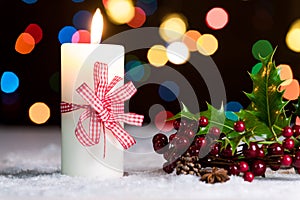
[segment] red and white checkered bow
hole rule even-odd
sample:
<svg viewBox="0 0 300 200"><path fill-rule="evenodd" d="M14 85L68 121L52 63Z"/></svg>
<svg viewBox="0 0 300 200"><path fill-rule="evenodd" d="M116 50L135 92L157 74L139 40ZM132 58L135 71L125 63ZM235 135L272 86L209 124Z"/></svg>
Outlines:
<svg viewBox="0 0 300 200"><path fill-rule="evenodd" d="M127 149L136 143L134 138L127 132L122 127L119 122L123 122L132 125L141 126L144 118L144 116L133 113L124 113L124 102L132 97L137 90L136 89L132 82L130 82L118 88L114 91L110 92L113 87L123 78L115 76L112 81L108 84L108 68L107 64L96 62L94 66L94 92L85 82L75 90L89 105L78 105L78 104L62 102L61 105L61 113L70 112L82 108L86 110L81 114L75 130L75 134L80 143L85 146L91 146L99 143L101 130L101 127L109 129L114 136L126 150ZM83 123L86 119L90 119L89 128L89 133L86 132L84 128ZM105 130L104 132L104 138L105 136Z"/></svg>

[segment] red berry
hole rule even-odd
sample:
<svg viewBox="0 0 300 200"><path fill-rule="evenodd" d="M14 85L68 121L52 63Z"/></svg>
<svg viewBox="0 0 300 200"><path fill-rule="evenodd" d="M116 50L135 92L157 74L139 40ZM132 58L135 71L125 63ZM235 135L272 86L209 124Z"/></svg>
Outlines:
<svg viewBox="0 0 300 200"><path fill-rule="evenodd" d="M165 162L163 165L163 170L167 173L169 174L173 172L175 168L175 163L173 163Z"/></svg>
<svg viewBox="0 0 300 200"><path fill-rule="evenodd" d="M209 122L208 118L204 116L200 116L199 121L198 119L199 123L199 126L202 127L206 127L207 126Z"/></svg>
<svg viewBox="0 0 300 200"><path fill-rule="evenodd" d="M170 142L175 138L177 134L175 133L174 133L169 136L169 140Z"/></svg>
<svg viewBox="0 0 300 200"><path fill-rule="evenodd" d="M288 150L290 150L294 148L294 140L290 138L287 138L283 140L283 147Z"/></svg>
<svg viewBox="0 0 300 200"><path fill-rule="evenodd" d="M293 137L293 129L291 127L287 126L283 128L282 131L282 136L286 137L287 138L291 137L292 135Z"/></svg>
<svg viewBox="0 0 300 200"><path fill-rule="evenodd" d="M196 134L194 130L190 129L188 129L184 131L184 135L190 139L191 140L193 140Z"/></svg>
<svg viewBox="0 0 300 200"><path fill-rule="evenodd" d="M254 176L261 176L265 174L266 169L266 165L264 161L260 160L256 160L252 163L251 168L252 173L253 171Z"/></svg>
<svg viewBox="0 0 300 200"><path fill-rule="evenodd" d="M262 158L265 156L265 153L263 149L261 147L257 152L257 157Z"/></svg>
<svg viewBox="0 0 300 200"><path fill-rule="evenodd" d="M226 148L222 150L221 155L226 158L229 158L233 156L233 154L232 149L230 145L226 145L228 146Z"/></svg>
<svg viewBox="0 0 300 200"><path fill-rule="evenodd" d="M241 132L245 131L245 123L242 121L238 121L234 123L234 130L237 132Z"/></svg>
<svg viewBox="0 0 300 200"><path fill-rule="evenodd" d="M175 130L178 130L180 127L180 121L178 120L176 120L173 122L173 126Z"/></svg>
<svg viewBox="0 0 300 200"><path fill-rule="evenodd" d="M253 158L257 157L258 152L259 150L259 148L257 144L258 143L252 142L251 141L248 147L246 146L243 147L243 152L245 157L248 158Z"/></svg>
<svg viewBox="0 0 300 200"><path fill-rule="evenodd" d="M229 166L229 170L228 171L229 175L234 175L238 176L240 172L240 171L237 164L233 164Z"/></svg>
<svg viewBox="0 0 300 200"><path fill-rule="evenodd" d="M300 126L298 125L293 125L292 130L293 128L293 135L296 139L300 134Z"/></svg>
<svg viewBox="0 0 300 200"><path fill-rule="evenodd" d="M268 148L268 154L271 155L281 155L283 154L283 150L282 146L278 143L275 143L271 144Z"/></svg>
<svg viewBox="0 0 300 200"><path fill-rule="evenodd" d="M199 153L200 151L198 147L194 145L193 145L189 147L188 152L191 156L199 156Z"/></svg>
<svg viewBox="0 0 300 200"><path fill-rule="evenodd" d="M211 149L210 154L211 155L215 156L218 155L220 148L220 147L219 143L217 143L213 145Z"/></svg>
<svg viewBox="0 0 300 200"><path fill-rule="evenodd" d="M206 137L201 136L199 137L197 137L195 143L196 146L200 149L202 147L206 146L207 142L205 138Z"/></svg>
<svg viewBox="0 0 300 200"><path fill-rule="evenodd" d="M292 159L290 155L284 155L281 159L281 165L285 167L289 167L292 163Z"/></svg>
<svg viewBox="0 0 300 200"><path fill-rule="evenodd" d="M153 145L156 141L161 141L163 143L168 143L168 138L165 134L159 133L155 135L154 135L152 139L152 141Z"/></svg>
<svg viewBox="0 0 300 200"><path fill-rule="evenodd" d="M243 176L244 180L244 181L251 182L254 180L254 174L251 172L245 172Z"/></svg>
<svg viewBox="0 0 300 200"><path fill-rule="evenodd" d="M163 142L158 140L159 141L157 141L153 144L153 148L156 153L161 154L166 153L164 152L168 149L166 148L164 148L168 143Z"/></svg>
<svg viewBox="0 0 300 200"><path fill-rule="evenodd" d="M300 151L297 151L295 154L294 158L293 159L293 165L295 168L300 169Z"/></svg>
<svg viewBox="0 0 300 200"><path fill-rule="evenodd" d="M239 168L240 172L247 172L249 170L249 166L247 162L243 161L242 160L239 164Z"/></svg>
<svg viewBox="0 0 300 200"><path fill-rule="evenodd" d="M270 166L271 170L276 171L280 169L280 165L272 165Z"/></svg>
<svg viewBox="0 0 300 200"><path fill-rule="evenodd" d="M209 131L209 134L212 134L209 136L212 136L214 138L219 138L219 137L221 133L220 129L217 127L211 127Z"/></svg>
<svg viewBox="0 0 300 200"><path fill-rule="evenodd" d="M175 147L176 149L181 150L185 150L189 147L190 143L189 139L188 138L184 136L180 136L178 139L177 141L176 139Z"/></svg>

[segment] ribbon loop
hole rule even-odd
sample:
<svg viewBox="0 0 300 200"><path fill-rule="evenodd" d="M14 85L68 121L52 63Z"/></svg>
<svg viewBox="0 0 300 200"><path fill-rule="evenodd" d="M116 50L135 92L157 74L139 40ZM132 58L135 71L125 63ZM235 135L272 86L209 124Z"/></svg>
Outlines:
<svg viewBox="0 0 300 200"><path fill-rule="evenodd" d="M135 140L128 132L126 132L119 122L123 122L129 124L137 126L141 126L144 118L144 116L133 113L124 113L124 102L132 97L137 91L132 82L130 82L118 88L112 92L111 91L122 79L121 77L115 76L108 85L108 65L97 61L94 65L94 92L85 82L75 90L87 103L87 105L79 105L72 103L61 102L61 113L65 113L81 109L85 109L85 111L80 115L79 120L75 129L75 135L80 143L85 146L92 146L98 144L100 140L101 127L108 129L124 148L127 149L137 142ZM82 122L89 119L89 132L86 131ZM104 141L105 139L105 132L104 134Z"/></svg>

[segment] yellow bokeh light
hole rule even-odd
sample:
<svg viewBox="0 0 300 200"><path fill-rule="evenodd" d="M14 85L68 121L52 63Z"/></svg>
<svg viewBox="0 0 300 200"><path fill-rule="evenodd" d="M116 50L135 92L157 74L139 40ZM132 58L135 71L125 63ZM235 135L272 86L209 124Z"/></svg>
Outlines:
<svg viewBox="0 0 300 200"><path fill-rule="evenodd" d="M290 49L295 52L300 52L300 28L293 28L291 29L290 29L286 36L286 43L289 49Z"/></svg>
<svg viewBox="0 0 300 200"><path fill-rule="evenodd" d="M109 0L107 3L107 13L110 20L116 24L123 24L127 23L131 21L135 14L135 9L132 1L130 0Z"/></svg>
<svg viewBox="0 0 300 200"><path fill-rule="evenodd" d="M218 47L218 41L213 35L209 34L202 34L197 41L197 48L200 53L206 56L209 56L213 54L217 51Z"/></svg>
<svg viewBox="0 0 300 200"><path fill-rule="evenodd" d="M187 26L187 21L183 15L177 14L173 14L169 15L165 18L160 26L159 31L159 33L162 39L163 39L167 42L172 42L181 39L181 38L184 34L186 32Z"/></svg>
<svg viewBox="0 0 300 200"><path fill-rule="evenodd" d="M40 102L37 102L32 105L29 110L29 116L32 122L36 123L37 124L41 124L46 123L50 116L50 110L48 106L44 103Z"/></svg>
<svg viewBox="0 0 300 200"><path fill-rule="evenodd" d="M290 29L296 29L296 28L300 29L300 19L298 19L294 21L290 27Z"/></svg>
<svg viewBox="0 0 300 200"><path fill-rule="evenodd" d="M147 57L150 64L156 67L161 67L165 65L168 61L167 52L165 47L161 45L153 45L149 50L147 54Z"/></svg>

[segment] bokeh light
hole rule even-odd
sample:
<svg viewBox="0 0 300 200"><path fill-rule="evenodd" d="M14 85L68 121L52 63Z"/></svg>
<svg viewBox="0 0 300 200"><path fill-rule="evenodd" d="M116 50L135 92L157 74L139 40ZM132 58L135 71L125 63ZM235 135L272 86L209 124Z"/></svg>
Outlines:
<svg viewBox="0 0 300 200"><path fill-rule="evenodd" d="M279 85L284 86L288 85L292 82L293 78L293 74L292 70L290 66L286 64L281 64L276 67L280 69L280 78L283 82Z"/></svg>
<svg viewBox="0 0 300 200"><path fill-rule="evenodd" d="M298 99L299 95L299 84L298 80L294 79L293 79L289 85L280 86L280 91L283 91L284 89L283 97L288 100L294 100Z"/></svg>
<svg viewBox="0 0 300 200"><path fill-rule="evenodd" d="M138 7L142 8L145 12L146 15L149 16L154 14L158 7L158 5L157 0L137 0L136 5Z"/></svg>
<svg viewBox="0 0 300 200"><path fill-rule="evenodd" d="M54 75L53 73L49 80L50 87L53 91L58 92L59 92L60 88L60 74L59 72L55 72Z"/></svg>
<svg viewBox="0 0 300 200"><path fill-rule="evenodd" d="M80 29L89 30L90 28L91 21L92 19L92 15L89 11L85 10L81 10L74 14L74 15L72 20L73 24L76 29Z"/></svg>
<svg viewBox="0 0 300 200"><path fill-rule="evenodd" d="M22 0L23 2L29 4L33 4L37 2L39 0Z"/></svg>
<svg viewBox="0 0 300 200"><path fill-rule="evenodd" d="M172 42L181 39L181 37L185 34L187 26L187 22L184 16L180 14L172 14L167 16L166 16L159 28L159 33L162 39L163 39L167 42Z"/></svg>
<svg viewBox="0 0 300 200"><path fill-rule="evenodd" d="M173 121L167 121L167 119L172 117L173 115L173 113L169 111L162 111L158 113L155 117L155 126L156 126L158 130L165 132L167 132L173 130Z"/></svg>
<svg viewBox="0 0 300 200"><path fill-rule="evenodd" d="M151 74L151 65L149 64L144 63L143 66L144 71L144 75L140 81L138 82L144 82L148 80Z"/></svg>
<svg viewBox="0 0 300 200"><path fill-rule="evenodd" d="M48 106L44 103L42 102L36 102L38 103L34 103L29 109L29 117L31 121L37 124L43 124L48 121L48 120L50 116L50 110Z"/></svg>
<svg viewBox="0 0 300 200"><path fill-rule="evenodd" d="M1 95L2 103L2 104L6 105L10 105L19 104L20 102L19 94L16 92L14 93L10 93L8 94L4 93Z"/></svg>
<svg viewBox="0 0 300 200"><path fill-rule="evenodd" d="M187 62L190 56L189 50L187 46L182 42L174 42L169 45L168 44L167 51L167 56L169 60L171 63L179 65L184 63Z"/></svg>
<svg viewBox="0 0 300 200"><path fill-rule="evenodd" d="M159 87L159 91L158 89L159 95L164 101L169 102L173 101L177 99L180 92L180 89L178 85L173 81L164 81Z"/></svg>
<svg viewBox="0 0 300 200"><path fill-rule="evenodd" d="M295 122L296 125L300 125L300 117L297 116Z"/></svg>
<svg viewBox="0 0 300 200"><path fill-rule="evenodd" d="M133 19L135 13L135 9L131 0L109 0L107 3L107 14L111 21L116 24L123 24L127 23Z"/></svg>
<svg viewBox="0 0 300 200"><path fill-rule="evenodd" d="M225 105L225 109L226 111L239 112L242 108L243 110L243 106L241 105L242 104L236 101L231 101L229 102Z"/></svg>
<svg viewBox="0 0 300 200"><path fill-rule="evenodd" d="M41 40L43 36L43 32L41 27L37 24L29 24L25 30L25 31L23 32L28 33L34 38L35 42L35 44L38 44Z"/></svg>
<svg viewBox="0 0 300 200"><path fill-rule="evenodd" d="M182 41L188 48L189 50L190 51L192 52L197 51L197 41L200 37L201 36L200 32L199 32L195 30L191 30L187 31L183 36Z"/></svg>
<svg viewBox="0 0 300 200"><path fill-rule="evenodd" d="M2 74L2 75L0 83L1 87L1 91L3 91L5 93L12 93L16 91L18 89L19 85L19 79L17 75L13 72L9 71L7 71Z"/></svg>
<svg viewBox="0 0 300 200"><path fill-rule="evenodd" d="M91 39L90 32L86 30L79 30L75 32L72 37L72 43L90 43L91 40L89 39Z"/></svg>
<svg viewBox="0 0 300 200"><path fill-rule="evenodd" d="M80 3L84 2L84 0L71 0L75 3Z"/></svg>
<svg viewBox="0 0 300 200"><path fill-rule="evenodd" d="M261 62L258 63L252 67L252 69L251 74L256 75L258 72L259 74L260 69L261 71L262 66L263 66Z"/></svg>
<svg viewBox="0 0 300 200"><path fill-rule="evenodd" d="M286 43L289 49L295 52L299 53L300 51L300 28L294 28L289 30L286 36Z"/></svg>
<svg viewBox="0 0 300 200"><path fill-rule="evenodd" d="M127 80L134 81L140 81L143 77L145 72L144 69L142 62L138 60L132 60L128 62L127 62L125 66L125 70L126 72L125 76Z"/></svg>
<svg viewBox="0 0 300 200"><path fill-rule="evenodd" d="M161 67L165 65L168 61L167 52L165 47L161 45L154 45L148 50L147 57L150 64L156 67Z"/></svg>
<svg viewBox="0 0 300 200"><path fill-rule="evenodd" d="M206 23L210 28L215 30L224 28L228 22L228 14L226 10L222 8L218 7L212 9L207 13L206 18Z"/></svg>
<svg viewBox="0 0 300 200"><path fill-rule="evenodd" d="M18 53L23 54L28 54L32 52L32 51L35 47L35 41L33 37L28 33L21 33L17 39L15 45L15 49Z"/></svg>
<svg viewBox="0 0 300 200"><path fill-rule="evenodd" d="M231 111L225 111L225 117L230 120L233 121L238 121L239 118L238 115Z"/></svg>
<svg viewBox="0 0 300 200"><path fill-rule="evenodd" d="M197 48L200 53L206 56L208 56L212 55L217 51L218 47L218 41L213 35L209 34L202 34L197 41Z"/></svg>
<svg viewBox="0 0 300 200"><path fill-rule="evenodd" d="M263 57L265 57L269 55L273 52L273 48L271 44L268 40L258 40L257 43L256 41L252 47L252 55L253 55L255 59L260 60L260 56Z"/></svg>
<svg viewBox="0 0 300 200"><path fill-rule="evenodd" d="M130 27L134 28L138 28L142 26L145 23L146 19L146 15L143 9L139 8L140 7L135 7L134 18L133 16L132 20L127 23Z"/></svg>
<svg viewBox="0 0 300 200"><path fill-rule="evenodd" d="M73 34L77 31L73 26L66 26L62 28L59 32L58 37L59 41L61 44L66 43L70 43L72 42L72 38Z"/></svg>

